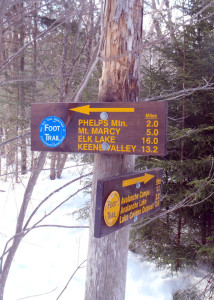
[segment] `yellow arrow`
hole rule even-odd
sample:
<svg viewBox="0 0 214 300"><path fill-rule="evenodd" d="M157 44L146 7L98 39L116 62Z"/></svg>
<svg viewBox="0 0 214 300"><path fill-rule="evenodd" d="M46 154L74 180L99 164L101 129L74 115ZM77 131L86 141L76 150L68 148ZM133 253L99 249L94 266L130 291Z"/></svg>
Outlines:
<svg viewBox="0 0 214 300"><path fill-rule="evenodd" d="M70 110L81 113L89 115L91 111L92 112L134 112L135 110L135 108L109 108L105 107L101 108L91 108L90 105L84 105L86 106L75 107L77 108L68 109Z"/></svg>
<svg viewBox="0 0 214 300"><path fill-rule="evenodd" d="M146 183L154 177L154 175L151 175L147 173L145 173L145 175L141 177L132 178L127 180L125 180L122 182L122 186L124 187L136 184L139 182L144 182L144 184Z"/></svg>

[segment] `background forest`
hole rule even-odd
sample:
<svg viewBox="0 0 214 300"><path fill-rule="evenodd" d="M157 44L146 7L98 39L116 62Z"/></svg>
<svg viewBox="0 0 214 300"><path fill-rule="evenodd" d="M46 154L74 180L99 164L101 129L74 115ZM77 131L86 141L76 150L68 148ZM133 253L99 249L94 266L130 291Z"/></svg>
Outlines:
<svg viewBox="0 0 214 300"><path fill-rule="evenodd" d="M205 293L208 289L212 298L214 294L214 163L213 156L214 138L214 1L206 0L154 0L145 2L144 15L144 28L141 53L140 91L141 101L152 101L163 100L168 101L168 115L167 156L159 158L155 157L145 158L141 156L136 158L136 170L142 170L155 167L163 168L163 178L161 210L159 214L147 218L133 226L130 238L130 250L141 255L143 259L155 261L157 266L169 268L173 272L187 268L197 268L204 264L207 269L207 282L206 291L191 290L175 295L175 299L205 299ZM0 14L0 169L1 194L4 181L11 180L18 182L23 174L33 171L39 155L30 151L30 108L32 103L41 102L90 102L97 101L102 62L99 52L102 45L102 15L99 4L96 0L13 1L1 1ZM50 166L50 179L60 178L66 161L76 159L76 154L47 153ZM92 164L93 155L82 155L81 159ZM88 206L80 210L80 215L87 216Z"/></svg>

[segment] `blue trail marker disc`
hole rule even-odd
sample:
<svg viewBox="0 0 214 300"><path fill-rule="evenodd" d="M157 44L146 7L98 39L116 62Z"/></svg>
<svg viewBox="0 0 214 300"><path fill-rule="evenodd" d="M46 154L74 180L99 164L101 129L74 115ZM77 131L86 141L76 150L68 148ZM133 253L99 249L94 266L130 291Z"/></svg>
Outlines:
<svg viewBox="0 0 214 300"><path fill-rule="evenodd" d="M53 116L49 116L42 121L39 128L39 136L42 142L42 143L51 148L59 146L64 140L66 136L66 127L64 123L59 117Z"/></svg>

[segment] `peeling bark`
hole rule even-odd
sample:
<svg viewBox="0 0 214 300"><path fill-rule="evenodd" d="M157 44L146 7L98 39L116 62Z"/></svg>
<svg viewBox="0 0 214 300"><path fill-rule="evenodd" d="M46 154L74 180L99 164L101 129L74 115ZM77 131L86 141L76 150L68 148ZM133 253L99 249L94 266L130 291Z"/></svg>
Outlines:
<svg viewBox="0 0 214 300"><path fill-rule="evenodd" d="M138 83L140 59L139 50L142 37L142 23L143 9L142 0L134 1L110 1L106 1L105 14L105 24L106 32L104 40L104 45L101 56L104 59L102 76L100 80L99 102L124 102L126 101L135 102L139 101L139 90Z"/></svg>
<svg viewBox="0 0 214 300"><path fill-rule="evenodd" d="M142 33L143 0L105 0L105 7L104 26L105 34L101 56L103 59L103 67L102 76L100 80L99 97L99 102L135 102L139 100L139 93L138 78L140 59L140 54L134 49L139 49L138 46L141 41ZM120 300L125 299L126 274L129 234L129 227L127 226L109 235L98 239L94 237L94 222L95 214L96 186L98 178L104 178L128 173L134 171L134 156L96 154L95 156L92 195L89 244L85 299L88 300Z"/></svg>

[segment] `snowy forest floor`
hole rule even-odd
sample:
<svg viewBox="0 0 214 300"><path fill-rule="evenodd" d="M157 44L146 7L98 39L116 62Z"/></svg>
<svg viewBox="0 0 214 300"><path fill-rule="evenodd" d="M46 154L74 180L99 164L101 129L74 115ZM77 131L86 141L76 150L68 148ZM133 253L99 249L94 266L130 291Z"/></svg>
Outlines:
<svg viewBox="0 0 214 300"><path fill-rule="evenodd" d="M87 251L88 243L88 228L66 228L51 226L35 228L29 232L23 240L18 250L11 268L6 287L4 300L38 299L45 300L61 299L60 300L74 299L83 300L86 268ZM165 270L157 270L154 263L141 263L136 255L129 251L128 261L126 291L126 300L173 300L173 293L199 281L204 275L203 271L194 274L187 271L177 274L173 276ZM0 181L0 252L1 254L5 243L9 238L13 236L19 209L21 204L30 173L20 177L18 183L15 183L13 178L8 178L6 182L3 177ZM83 174L91 171L91 167L84 169L81 167L72 167L72 161L67 163L67 168L62 172L62 179L50 180L48 170L43 170L40 175L32 196L27 217L28 217L42 200L55 190L60 187ZM77 216L72 213L85 205L91 195L81 191L61 206L43 221L40 225L87 226L89 220L77 220ZM68 197L82 187L86 179L79 180L58 192L54 193L39 209L30 222L32 225L45 216L58 205ZM68 287L64 287L69 282Z"/></svg>

